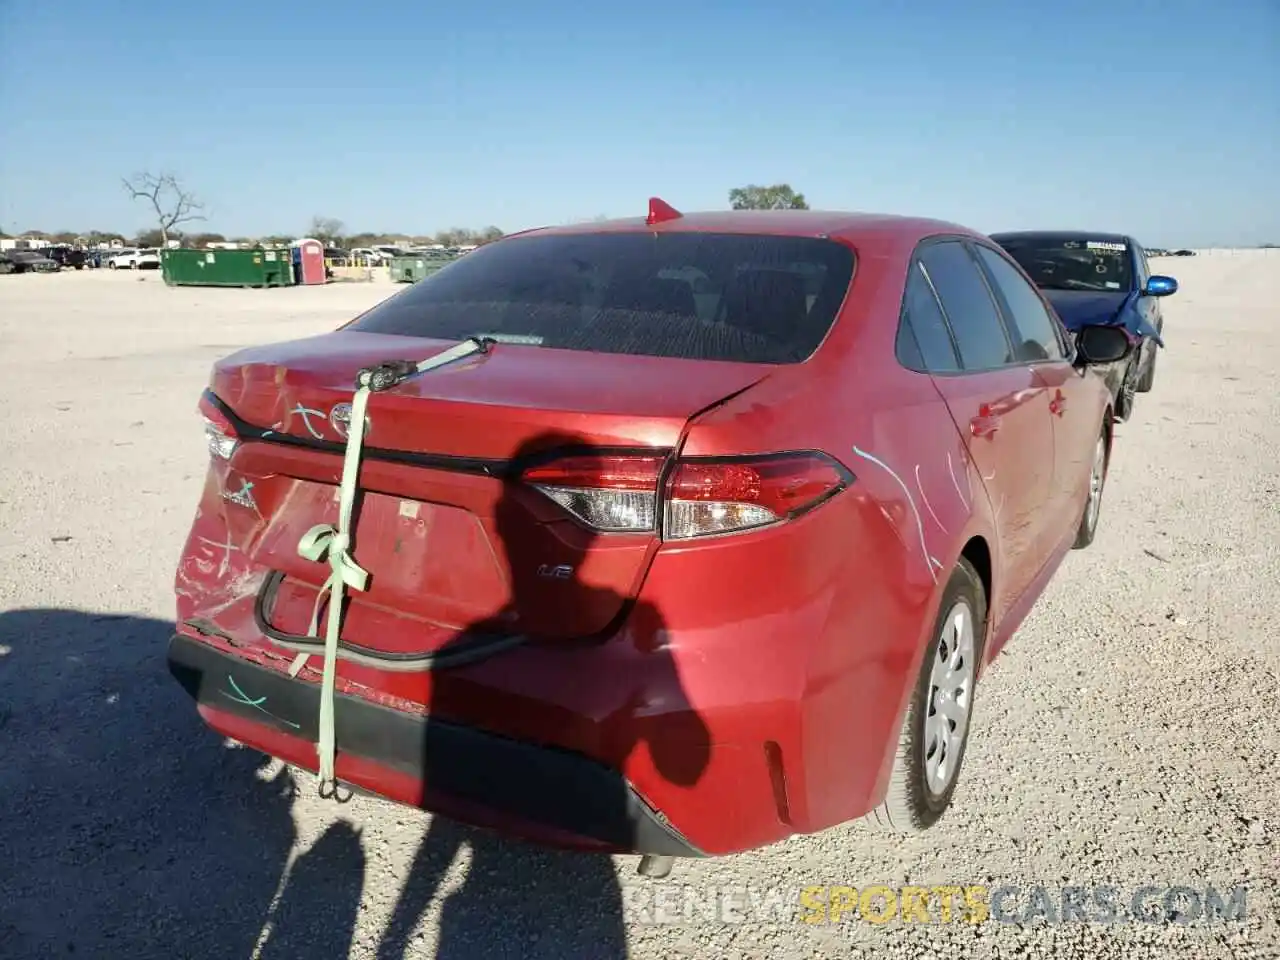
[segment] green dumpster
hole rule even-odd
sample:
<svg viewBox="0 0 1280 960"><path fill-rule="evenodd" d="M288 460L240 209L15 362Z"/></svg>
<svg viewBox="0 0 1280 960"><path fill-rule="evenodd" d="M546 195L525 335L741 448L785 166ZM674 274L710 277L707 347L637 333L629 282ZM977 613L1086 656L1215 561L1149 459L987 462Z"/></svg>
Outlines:
<svg viewBox="0 0 1280 960"><path fill-rule="evenodd" d="M393 282L402 283L414 283L426 276L427 272L427 260L421 256L402 256L392 258L389 268L390 278Z"/></svg>
<svg viewBox="0 0 1280 960"><path fill-rule="evenodd" d="M429 252L396 257L391 260L389 267L390 279L394 282L413 283L425 278L453 262L457 258L442 256L433 251Z"/></svg>
<svg viewBox="0 0 1280 960"><path fill-rule="evenodd" d="M286 248L261 248L230 250L203 250L178 248L162 250L161 255L162 278L169 285L264 287L292 286L296 283L290 250Z"/></svg>

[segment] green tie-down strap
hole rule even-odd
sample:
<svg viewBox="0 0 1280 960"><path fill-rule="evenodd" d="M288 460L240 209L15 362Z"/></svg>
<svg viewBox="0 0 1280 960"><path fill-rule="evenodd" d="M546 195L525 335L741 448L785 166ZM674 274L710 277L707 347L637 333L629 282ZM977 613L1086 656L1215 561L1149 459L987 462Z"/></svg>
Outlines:
<svg viewBox="0 0 1280 960"><path fill-rule="evenodd" d="M321 796L336 795L334 718L336 666L346 590L366 591L370 575L352 557L351 520L358 487L358 476L370 393L390 388L405 377L380 377L378 368L361 371L353 398L350 423L339 490L339 513L337 527L322 523L313 527L301 538L297 548L299 555L314 562L328 562L332 570L318 593L307 635L318 639L318 616L322 604L328 599L328 609L324 639L324 657L319 715L318 772ZM486 349L486 344L479 340L467 340L422 362L403 369L406 376L425 372ZM294 661L289 672L296 678L310 655L302 652Z"/></svg>

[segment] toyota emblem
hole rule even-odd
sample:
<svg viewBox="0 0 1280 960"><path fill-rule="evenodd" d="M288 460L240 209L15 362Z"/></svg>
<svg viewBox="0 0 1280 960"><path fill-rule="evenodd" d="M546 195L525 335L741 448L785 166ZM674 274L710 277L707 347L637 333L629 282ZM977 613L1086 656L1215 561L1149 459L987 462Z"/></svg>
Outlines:
<svg viewBox="0 0 1280 960"><path fill-rule="evenodd" d="M344 439L348 437L352 413L352 404L343 402L334 406L329 415L329 422L338 436ZM364 426L364 432L367 436L371 430L371 419L366 415Z"/></svg>

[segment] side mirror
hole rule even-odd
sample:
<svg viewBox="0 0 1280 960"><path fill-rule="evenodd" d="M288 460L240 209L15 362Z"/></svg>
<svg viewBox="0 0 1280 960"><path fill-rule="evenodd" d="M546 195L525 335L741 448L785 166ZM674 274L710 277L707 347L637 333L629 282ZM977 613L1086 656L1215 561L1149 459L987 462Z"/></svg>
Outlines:
<svg viewBox="0 0 1280 960"><path fill-rule="evenodd" d="M1077 358L1086 365L1101 364L1116 362L1124 359L1132 349L1128 335L1122 327L1102 325L1085 325L1079 331L1076 338Z"/></svg>
<svg viewBox="0 0 1280 960"><path fill-rule="evenodd" d="M1177 280L1169 276L1157 275L1152 275L1141 293L1145 296L1163 297L1176 293L1178 288Z"/></svg>

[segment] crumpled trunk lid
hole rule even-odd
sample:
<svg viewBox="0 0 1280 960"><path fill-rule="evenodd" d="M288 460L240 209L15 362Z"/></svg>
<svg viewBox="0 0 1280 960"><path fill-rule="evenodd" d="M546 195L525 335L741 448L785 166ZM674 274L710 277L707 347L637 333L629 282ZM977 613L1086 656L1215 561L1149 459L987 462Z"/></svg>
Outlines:
<svg viewBox="0 0 1280 960"><path fill-rule="evenodd" d="M499 344L489 351L415 377L370 399L351 554L370 575L369 590L351 594L343 626L343 642L375 656L410 658L481 636L587 637L608 629L638 590L658 541L654 533L601 534L583 527L551 499L518 478L522 463L580 448L674 450L690 417L761 380L770 368L754 365L578 352ZM230 620L248 631L244 604L255 603L257 627L279 640L306 634L328 567L298 556L297 543L314 524L337 524L337 495L346 431L342 413L360 368L392 359L423 360L452 343L340 331L306 340L243 351L216 364L209 389L242 438L229 462L215 459L179 579L180 610L225 628Z"/></svg>

